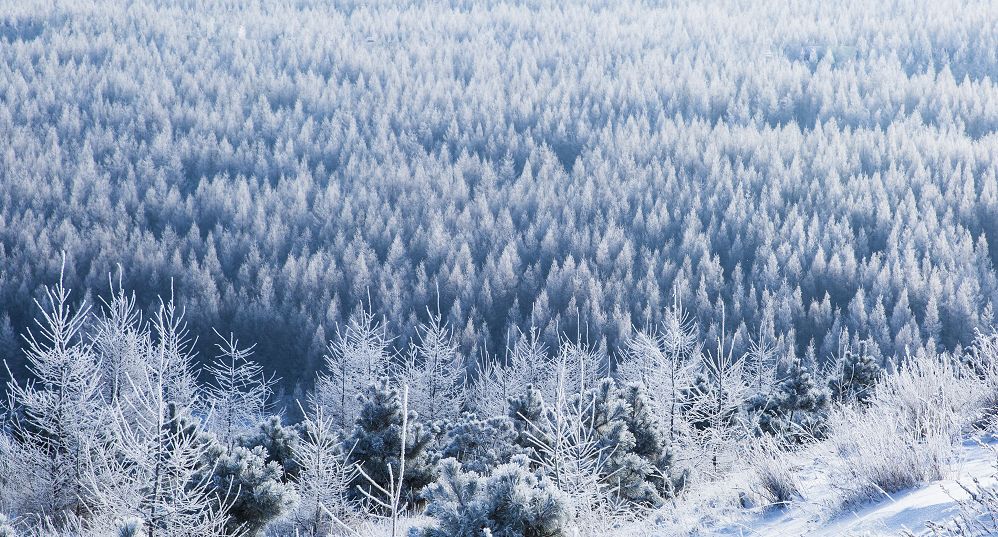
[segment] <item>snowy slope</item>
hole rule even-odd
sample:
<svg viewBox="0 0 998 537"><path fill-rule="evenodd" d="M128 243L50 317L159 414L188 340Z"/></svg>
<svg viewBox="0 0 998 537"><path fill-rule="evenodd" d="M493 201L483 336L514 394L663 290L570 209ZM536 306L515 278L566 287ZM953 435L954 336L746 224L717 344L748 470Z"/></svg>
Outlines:
<svg viewBox="0 0 998 537"><path fill-rule="evenodd" d="M760 509L744 518L721 525L708 534L738 536L865 536L898 535L905 529L918 535L925 534L925 521L943 522L953 518L957 509L956 500L966 498L966 492L959 486L960 482L970 484L975 477L985 486L998 482L995 465L995 450L998 446L998 441L990 439L986 444L972 439L964 442L958 447L954 463L946 479L890 495L881 501L869 503L831 516L830 493L827 483L823 483L818 472L803 473L802 477L806 499L781 510Z"/></svg>

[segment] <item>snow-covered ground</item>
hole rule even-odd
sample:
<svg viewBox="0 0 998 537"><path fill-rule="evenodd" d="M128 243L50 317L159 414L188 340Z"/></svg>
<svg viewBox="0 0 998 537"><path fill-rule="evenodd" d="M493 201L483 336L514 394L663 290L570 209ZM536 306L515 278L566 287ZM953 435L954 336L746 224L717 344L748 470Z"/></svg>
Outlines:
<svg viewBox="0 0 998 537"><path fill-rule="evenodd" d="M820 461L800 473L805 499L794 503L784 509L760 508L745 511L743 516L729 520L703 533L711 535L740 536L806 536L824 537L899 535L906 530L918 535L926 534L925 521L945 522L954 518L958 509L957 500L966 498L967 494L958 483L972 485L975 478L984 486L994 485L998 480L995 451L998 447L998 440L991 438L984 442L969 439L959 445L949 472L945 479L928 483L921 486L889 495L884 495L883 499L843 510L835 508L828 485L821 477Z"/></svg>

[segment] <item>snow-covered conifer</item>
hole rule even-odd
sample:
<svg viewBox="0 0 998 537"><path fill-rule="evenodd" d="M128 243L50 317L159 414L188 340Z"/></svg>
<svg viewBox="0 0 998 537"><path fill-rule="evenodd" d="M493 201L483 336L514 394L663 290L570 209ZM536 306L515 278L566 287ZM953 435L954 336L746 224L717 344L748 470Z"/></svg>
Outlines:
<svg viewBox="0 0 998 537"><path fill-rule="evenodd" d="M238 342L231 333L227 339L219 335L223 342L216 345L220 354L205 368L211 379L205 387L206 404L208 408L207 427L226 445L231 447L239 436L243 435L263 419L267 408L268 400L272 394L273 379L267 377L262 366L250 359L254 346L240 348Z"/></svg>
<svg viewBox="0 0 998 537"><path fill-rule="evenodd" d="M776 435L798 442L822 438L825 433L825 425L828 409L828 396L814 380L810 372L805 369L799 361L795 361L791 366L782 380L778 382L770 395L756 394L748 404L751 411L755 412L758 426L763 432Z"/></svg>
<svg viewBox="0 0 998 537"><path fill-rule="evenodd" d="M288 512L297 499L294 488L283 481L284 471L278 462L267 462L267 453L261 445L251 449L240 446L234 446L216 459L211 470L211 485L220 503L219 507L228 515L227 530L229 534L245 535L249 537L263 535L264 529L269 522Z"/></svg>
<svg viewBox="0 0 998 537"><path fill-rule="evenodd" d="M9 384L10 403L7 408L14 438L6 447L20 474L16 479L20 484L7 501L25 511L44 513L58 524L67 516L80 516L90 508L91 499L85 484L85 462L106 429L101 360L82 332L89 317L89 308L84 304L75 309L70 301L70 292L61 279L55 286L44 290L44 302L37 303L41 311L37 332L28 331L25 351L32 381Z"/></svg>
<svg viewBox="0 0 998 537"><path fill-rule="evenodd" d="M400 380L411 387L410 405L413 411L425 422L432 423L438 420L452 420L457 418L465 398L465 385L466 367L449 327L443 323L440 315L431 315L430 322L417 327L418 342L414 343L405 357L399 376Z"/></svg>
<svg viewBox="0 0 998 537"><path fill-rule="evenodd" d="M855 352L850 346L844 349L832 371L832 376L828 381L832 399L836 401L850 401L855 400L865 404L873 394L874 387L883 374L883 369L871 355L865 351L865 345L861 345Z"/></svg>
<svg viewBox="0 0 998 537"><path fill-rule="evenodd" d="M325 358L325 371L321 372L316 382L313 404L323 408L325 415L334 420L339 428L349 431L360 414L361 407L357 397L366 386L387 372L389 361L388 349L389 342L384 325L378 322L374 314L358 309L350 318L345 328L328 346L329 353Z"/></svg>
<svg viewBox="0 0 998 537"><path fill-rule="evenodd" d="M403 401L398 389L383 377L375 383L370 384L359 397L361 404L361 411L352 432L343 442L344 449L348 452L348 463L356 465L360 474L351 481L350 498L357 502L366 504L372 512L385 514L385 506L371 503L371 499L392 488L396 479L400 479L401 500L408 506L418 501L420 490L434 479L433 464L429 450L433 436L416 419L416 414L403 409ZM405 420L407 428L403 439L403 424ZM404 459L404 471L400 470Z"/></svg>
<svg viewBox="0 0 998 537"><path fill-rule="evenodd" d="M427 528L421 533L425 537L476 537L480 535L517 535L545 537L561 537L569 534L570 512L568 499L547 478L539 478L530 471L526 459L517 458L512 462L498 466L489 475L463 470L460 463L454 459L446 459L440 462L440 477L427 488L427 513L435 519L435 525Z"/></svg>
<svg viewBox="0 0 998 537"><path fill-rule="evenodd" d="M275 462L281 465L282 470L286 477L292 477L297 475L299 468L295 460L294 453L297 445L301 440L300 427L292 426L285 426L282 422L280 416L274 415L259 423L255 429L237 439L237 445L251 449L259 446L264 450L266 463Z"/></svg>
<svg viewBox="0 0 998 537"><path fill-rule="evenodd" d="M327 417L319 407L314 414L307 414L303 423L301 439L294 446L293 459L298 471L293 478L299 501L292 515L296 527L302 534L312 537L327 535L341 524L352 522L359 508L351 489L358 474L356 464L348 462L349 449L344 447L333 419Z"/></svg>
<svg viewBox="0 0 998 537"><path fill-rule="evenodd" d="M494 416L490 418L480 418L472 415L451 425L441 441L440 458L454 458L461 463L463 469L473 471L483 475L487 474L489 470L501 464L508 462L517 451L516 432L513 427L513 421L504 415Z"/></svg>
<svg viewBox="0 0 998 537"><path fill-rule="evenodd" d="M619 368L618 375L622 381L638 383L646 387L652 414L665 428L670 442L676 439L681 420L677 419L682 401L682 393L690 384L701 351L697 326L677 300L668 311L659 331L648 332L639 330L628 340L626 358Z"/></svg>

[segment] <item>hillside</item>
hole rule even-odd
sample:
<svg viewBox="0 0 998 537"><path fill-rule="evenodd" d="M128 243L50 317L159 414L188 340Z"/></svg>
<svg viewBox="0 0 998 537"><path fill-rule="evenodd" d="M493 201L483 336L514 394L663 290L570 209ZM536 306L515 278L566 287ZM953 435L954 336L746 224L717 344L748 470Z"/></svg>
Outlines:
<svg viewBox="0 0 998 537"><path fill-rule="evenodd" d="M0 0L0 490L0 537L552 537L758 535L916 535L971 537L998 535L994 444L998 415L998 1L760 0Z"/></svg>

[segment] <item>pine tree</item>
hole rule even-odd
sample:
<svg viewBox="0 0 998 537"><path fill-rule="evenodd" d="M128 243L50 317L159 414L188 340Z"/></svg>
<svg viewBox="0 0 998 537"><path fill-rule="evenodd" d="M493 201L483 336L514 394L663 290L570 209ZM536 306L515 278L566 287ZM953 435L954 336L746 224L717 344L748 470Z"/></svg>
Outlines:
<svg viewBox="0 0 998 537"><path fill-rule="evenodd" d="M297 499L294 489L282 480L284 476L283 468L276 462L266 462L267 453L261 445L251 449L237 446L220 456L213 464L211 481L214 492L221 501L220 509L224 509L229 517L226 530L231 535L261 536L267 523L287 512Z"/></svg>
<svg viewBox="0 0 998 537"><path fill-rule="evenodd" d="M857 401L861 403L867 403L873 394L874 388L884 372L873 356L863 351L862 345L859 350L855 352L847 348L839 359L832 376L828 383L832 398L837 401Z"/></svg>
<svg viewBox="0 0 998 537"><path fill-rule="evenodd" d="M684 486L688 476L686 471L677 472L674 466L674 460L669 438L652 415L649 397L644 387L639 384L630 384L623 389L622 398L627 410L624 417L629 432L634 436L635 442L633 453L648 462L653 469L644 478L653 484L659 497L664 498L672 497ZM651 503L657 503L658 499L653 497Z"/></svg>
<svg viewBox="0 0 998 537"><path fill-rule="evenodd" d="M526 452L531 463L548 474L559 488L574 498L573 503L582 509L598 510L614 508L609 504L622 502L652 507L661 505L664 498L673 495L685 478L673 475L672 460L665 434L649 412L649 403L641 386L633 385L619 390L612 379L603 379L584 393L560 397L547 406L536 390L532 390L520 398L512 400L510 412L517 436L517 445Z"/></svg>
<svg viewBox="0 0 998 537"><path fill-rule="evenodd" d="M938 300L937 295L933 292L929 297L926 306L922 325L926 338L934 342L934 345L938 346L941 344L942 332L942 325Z"/></svg>
<svg viewBox="0 0 998 537"><path fill-rule="evenodd" d="M827 396L817 385L810 374L798 361L794 361L786 375L777 385L771 396L757 396L749 402L750 409L756 413L758 427L763 432L784 437L799 442L820 438L824 436L828 402Z"/></svg>
<svg viewBox="0 0 998 537"><path fill-rule="evenodd" d="M509 395L518 395L529 386L533 386L544 394L552 393L552 385L553 369L548 351L539 338L538 330L532 326L528 332L519 332L512 347L508 351L507 366L510 371L513 393Z"/></svg>
<svg viewBox="0 0 998 537"><path fill-rule="evenodd" d="M486 478L475 472L464 472L456 459L446 459L440 462L440 478L427 488L427 514L436 520L436 526L423 529L422 537L478 537L484 535L511 537L561 537L566 535L570 515L569 500L545 478L539 478L530 471L526 459L518 458L512 462L497 467Z"/></svg>
<svg viewBox="0 0 998 537"><path fill-rule="evenodd" d="M520 398L530 389L536 389L539 394L550 397L553 393L553 370L550 357L540 340L536 329L532 328L528 333L517 333L515 341L511 346L507 345L505 360L484 355L479 361L477 377L470 387L467 402L479 415L488 416L502 415L509 409L509 398Z"/></svg>
<svg viewBox="0 0 998 537"><path fill-rule="evenodd" d="M504 416L508 408L510 398L522 394L526 387L518 384L513 368L504 364L500 361L488 356L483 356L476 365L477 373L468 390L467 401L468 406L480 415L491 416Z"/></svg>
<svg viewBox="0 0 998 537"><path fill-rule="evenodd" d="M672 495L679 480L673 480L670 458L662 431L652 419L647 409L648 401L640 385L631 385L619 390L611 379L604 379L576 404L582 405L583 422L590 424L602 456L607 457L603 467L603 478L620 498L629 502L652 507L660 506L664 498Z"/></svg>
<svg viewBox="0 0 998 537"><path fill-rule="evenodd" d="M461 463L463 469L485 475L494 467L507 463L517 451L516 435L512 420L505 416L500 416L484 419L471 415L454 424L447 430L441 442L440 458L453 458Z"/></svg>
<svg viewBox="0 0 998 537"><path fill-rule="evenodd" d="M264 460L268 463L277 463L281 465L285 478L292 478L297 475L299 468L294 457L294 453L296 446L301 440L298 427L283 426L280 416L271 416L260 423L255 430L237 439L237 445L248 448L262 447L266 455Z"/></svg>
<svg viewBox="0 0 998 537"><path fill-rule="evenodd" d="M543 431L538 430L534 424L540 423L546 414L543 398L540 391L529 385L524 394L510 399L508 415L513 425L516 445L533 454L538 440L544 441L542 436L539 440L536 435L542 435ZM536 460L536 454L531 456L531 460Z"/></svg>
<svg viewBox="0 0 998 537"><path fill-rule="evenodd" d="M401 464L403 409L399 391L385 378L381 378L377 383L369 385L360 397L360 413L352 433L344 442L344 448L349 454L348 463L356 464L363 474L355 478L351 484L350 495L355 501L364 502L372 495L378 494L376 485L386 490L391 490L394 472L398 472ZM402 477L402 497L410 506L420 499L420 491L433 480L433 463L429 449L433 436L417 421L414 413L410 413L408 434L405 439L405 471ZM379 512L379 508L372 506L372 511Z"/></svg>
<svg viewBox="0 0 998 537"><path fill-rule="evenodd" d="M141 329L141 314L137 306L135 293L126 294L120 283L121 275L119 270L119 283L116 290L112 280L110 287L112 296L109 300L101 299L103 305L93 324L93 341L95 349L101 353L106 395L110 400L117 400L129 392L129 377L135 377L144 365L142 360L151 342L144 330Z"/></svg>

